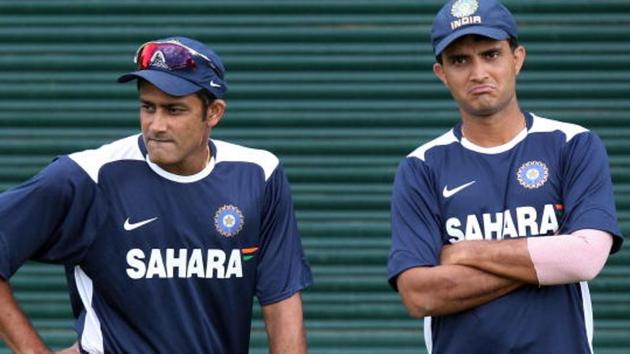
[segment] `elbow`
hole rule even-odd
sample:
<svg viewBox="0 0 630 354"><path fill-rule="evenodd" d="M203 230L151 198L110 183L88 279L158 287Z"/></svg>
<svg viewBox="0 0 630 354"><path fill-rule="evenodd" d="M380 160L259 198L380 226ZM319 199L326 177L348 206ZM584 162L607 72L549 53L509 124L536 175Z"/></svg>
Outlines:
<svg viewBox="0 0 630 354"><path fill-rule="evenodd" d="M590 281L594 279L600 273L603 268L605 262L603 262L596 264L591 264L593 265L583 267L580 271L576 276L582 280L583 281Z"/></svg>
<svg viewBox="0 0 630 354"><path fill-rule="evenodd" d="M398 277L397 282L397 288L401 298L402 302L410 316L414 318L421 318L435 315L440 306L440 297L436 293L431 291L433 287L421 280L423 279L413 275L420 271L424 271L424 268L414 268L413 270L405 272Z"/></svg>
<svg viewBox="0 0 630 354"><path fill-rule="evenodd" d="M583 257L582 261L578 263L574 270L575 270L575 277L582 281L590 281L594 279L602 270L607 260L608 252L601 252L593 253Z"/></svg>
<svg viewBox="0 0 630 354"><path fill-rule="evenodd" d="M594 264L593 263L570 267L569 269L557 268L547 270L544 272L539 272L538 277L540 285L556 285L573 283L592 280L599 274L602 269L604 264Z"/></svg>
<svg viewBox="0 0 630 354"><path fill-rule="evenodd" d="M434 300L428 296L421 294L405 294L401 293L402 301L409 315L414 318L423 318L423 317L435 315L435 310L437 306Z"/></svg>
<svg viewBox="0 0 630 354"><path fill-rule="evenodd" d="M540 285L555 285L573 283L593 280L601 271L605 264L613 242L612 236L605 232L594 230L581 230L567 237L563 236L544 238L528 238L528 246L537 277Z"/></svg>
<svg viewBox="0 0 630 354"><path fill-rule="evenodd" d="M423 318L427 316L431 316L430 311L428 308L420 306L406 306L408 315L413 318L419 319Z"/></svg>

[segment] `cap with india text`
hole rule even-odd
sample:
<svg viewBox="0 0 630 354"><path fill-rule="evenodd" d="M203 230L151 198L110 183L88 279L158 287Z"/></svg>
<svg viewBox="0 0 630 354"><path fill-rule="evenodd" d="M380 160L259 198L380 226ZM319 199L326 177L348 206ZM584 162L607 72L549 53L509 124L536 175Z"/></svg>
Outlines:
<svg viewBox="0 0 630 354"><path fill-rule="evenodd" d="M497 0L451 0L442 7L436 16L433 23L431 33L431 38L434 54L439 55L446 47L459 38L466 35L473 34L484 36L497 40L503 40L512 37L517 38L517 27L515 19L507 8Z"/></svg>

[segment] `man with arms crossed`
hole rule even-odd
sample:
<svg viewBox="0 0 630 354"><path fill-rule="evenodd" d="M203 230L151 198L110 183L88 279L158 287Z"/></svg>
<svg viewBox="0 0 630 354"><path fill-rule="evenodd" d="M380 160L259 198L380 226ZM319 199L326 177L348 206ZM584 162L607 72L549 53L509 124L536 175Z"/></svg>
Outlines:
<svg viewBox="0 0 630 354"><path fill-rule="evenodd" d="M211 131L222 118L226 105L222 98L227 89L222 61L213 51L197 41L182 36L144 43L136 52L137 71L119 77L120 82L136 80L139 92L141 133L89 150L60 157L27 182L0 195L0 311L0 333L12 350L21 353L44 353L48 350L14 301L7 281L27 259L64 264L67 270L73 310L77 318L78 350L89 353L248 353L254 294L261 304L271 353L306 353L306 345L300 291L311 283L311 274L303 253L297 229L288 182L277 158L269 152L252 149L209 138Z"/></svg>
<svg viewBox="0 0 630 354"><path fill-rule="evenodd" d="M425 318L425 341L430 354L546 353L563 354L592 353L592 316L590 296L586 282L598 274L610 253L619 250L623 240L618 227L606 151L599 137L582 127L540 117L520 109L515 93L516 78L524 63L526 52L517 42L517 26L509 10L495 0L460 0L448 2L438 13L433 23L431 38L437 61L433 71L450 91L459 108L461 122L445 134L419 147L401 162L395 178L392 201L392 248L388 263L389 279L412 316Z"/></svg>

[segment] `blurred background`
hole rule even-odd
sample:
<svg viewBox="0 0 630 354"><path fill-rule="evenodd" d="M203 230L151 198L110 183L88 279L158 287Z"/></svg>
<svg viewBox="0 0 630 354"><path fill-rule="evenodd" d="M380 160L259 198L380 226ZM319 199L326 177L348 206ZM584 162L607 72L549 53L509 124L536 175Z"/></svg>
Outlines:
<svg viewBox="0 0 630 354"><path fill-rule="evenodd" d="M136 86L115 84L118 75L133 69L132 57L139 43L175 34L196 38L212 46L226 62L229 86L227 115L212 137L272 151L282 159L291 183L304 246L317 283L304 294L305 315L311 353L424 353L421 321L409 318L398 297L387 285L385 265L389 248L389 203L392 179L398 162L416 147L451 128L459 114L448 93L432 74L433 57L428 39L431 22L443 1L429 0L233 0L129 1L119 0L61 1L0 1L0 191L31 177L55 156L93 147L138 132ZM630 0L505 0L520 26L520 41L529 52L517 89L522 108L544 116L583 125L601 135L609 152L621 229L630 235ZM61 348L73 342L75 336L62 267L29 263L11 280L18 299L50 347ZM610 260L601 275L591 283L595 320L595 350L602 354L630 353L630 241ZM251 339L251 353L266 353L266 341L258 307ZM0 353L9 352L0 344Z"/></svg>

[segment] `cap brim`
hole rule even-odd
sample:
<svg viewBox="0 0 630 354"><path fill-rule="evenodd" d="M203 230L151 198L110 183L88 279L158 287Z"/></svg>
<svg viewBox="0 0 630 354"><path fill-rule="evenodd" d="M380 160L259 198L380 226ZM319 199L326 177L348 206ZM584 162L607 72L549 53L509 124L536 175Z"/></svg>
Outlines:
<svg viewBox="0 0 630 354"><path fill-rule="evenodd" d="M503 40L509 38L510 36L506 31L499 29L480 26L471 26L457 31L447 36L443 39L435 46L434 51L436 56L440 54L446 47L456 40L466 35L475 34L491 38L497 40Z"/></svg>
<svg viewBox="0 0 630 354"><path fill-rule="evenodd" d="M166 72L155 70L140 70L120 76L117 80L120 83L124 83L139 78L145 79L162 91L172 96L185 96L194 93L203 89L203 88L187 80L175 75Z"/></svg>

